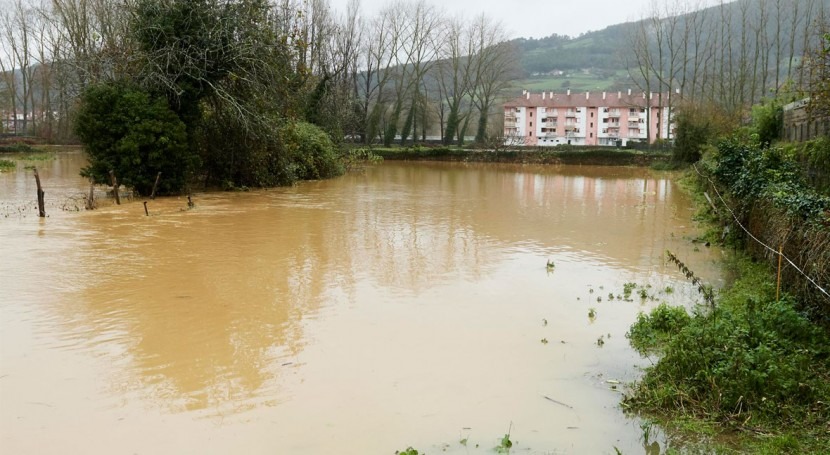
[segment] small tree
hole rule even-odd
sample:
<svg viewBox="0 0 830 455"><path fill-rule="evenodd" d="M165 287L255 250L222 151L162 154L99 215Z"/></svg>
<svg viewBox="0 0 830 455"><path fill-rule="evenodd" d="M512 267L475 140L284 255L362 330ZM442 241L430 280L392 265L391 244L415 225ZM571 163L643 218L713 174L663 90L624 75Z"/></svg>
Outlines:
<svg viewBox="0 0 830 455"><path fill-rule="evenodd" d="M674 149L673 160L677 162L692 163L697 162L701 157L701 147L707 143L711 137L712 133L712 128L709 120L697 115L692 111L683 111L675 116L676 128L675 147Z"/></svg>
<svg viewBox="0 0 830 455"><path fill-rule="evenodd" d="M94 183L109 183L109 170L115 171L120 182L143 195L150 194L157 172L162 173L158 194L179 192L185 187L190 173L198 164L198 157L188 149L185 125L168 107L166 100L158 98L151 98L147 93L121 84L108 83L89 87L83 94L75 125L75 131L85 148L90 164L82 170L82 175L93 179Z"/></svg>
<svg viewBox="0 0 830 455"><path fill-rule="evenodd" d="M759 138L759 142L764 145L768 145L780 138L781 131L783 130L783 108L781 102L775 99L765 101L752 107L752 125Z"/></svg>

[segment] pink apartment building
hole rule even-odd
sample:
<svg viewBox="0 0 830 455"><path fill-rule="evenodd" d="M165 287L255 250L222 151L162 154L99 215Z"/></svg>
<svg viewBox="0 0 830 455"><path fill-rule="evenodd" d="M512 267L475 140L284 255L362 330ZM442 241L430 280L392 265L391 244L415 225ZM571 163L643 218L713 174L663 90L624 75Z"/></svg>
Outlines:
<svg viewBox="0 0 830 455"><path fill-rule="evenodd" d="M504 104L504 134L506 143L516 145L539 146L554 146L562 144L603 146L626 145L629 141L652 142L659 138L674 138L674 128L664 122L670 115L668 92L663 94L622 92L597 92L573 93L569 90L564 95L551 92L533 93L526 91L522 95Z"/></svg>

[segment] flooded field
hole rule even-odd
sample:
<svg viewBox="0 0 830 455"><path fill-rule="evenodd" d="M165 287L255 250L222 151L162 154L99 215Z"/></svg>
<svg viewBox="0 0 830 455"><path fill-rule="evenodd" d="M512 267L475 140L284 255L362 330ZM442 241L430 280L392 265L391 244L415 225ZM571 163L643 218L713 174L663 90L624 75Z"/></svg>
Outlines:
<svg viewBox="0 0 830 455"><path fill-rule="evenodd" d="M48 219L37 219L34 177L22 166L0 174L0 453L391 454L410 445L425 453L490 453L509 429L516 453L653 453L652 441L644 442L640 421L620 410L621 391L650 363L631 350L624 334L637 315L664 301L691 306L702 299L664 257L668 248L704 279L718 286L720 251L692 244L691 203L667 175L636 168L487 165L388 162L338 179L264 191L194 194L194 209L181 197L149 201L149 218L140 199L118 205L102 197L96 211L83 211L83 195L89 185L77 174L84 161L80 153L60 153L54 160L37 163L46 193ZM630 296L624 294L625 283L637 284Z"/></svg>

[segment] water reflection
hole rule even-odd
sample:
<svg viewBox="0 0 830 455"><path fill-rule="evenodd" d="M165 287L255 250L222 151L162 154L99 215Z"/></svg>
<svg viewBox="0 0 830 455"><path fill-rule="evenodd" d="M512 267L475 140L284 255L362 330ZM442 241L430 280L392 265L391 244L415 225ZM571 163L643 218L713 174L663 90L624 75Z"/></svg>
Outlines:
<svg viewBox="0 0 830 455"><path fill-rule="evenodd" d="M2 390L4 401L13 393L22 396L2 412L2 435L13 447L26 448L25 440L45 431L15 423L31 412L24 403L44 386L25 384L36 367L15 350L27 350L35 360L67 356L69 351L103 360L85 372L58 362L56 378L70 377L104 390L91 393L94 406L125 412L139 421L159 410L166 415L245 416L246 421L225 429L261 441L279 421L292 431L286 443L298 451L319 453L345 447L372 454L400 444L455 439L442 432L474 424L479 435L503 431L501 415L531 433L523 438L535 448L560 447L564 440L577 452L606 450L613 445L643 448L636 429L614 407L619 397L605 385L604 378L632 379L637 360L622 336L637 312L657 302L630 304L592 301L631 280L677 290L659 298L693 301L696 294L661 257L669 247L707 277L717 277L713 251L696 252L681 238L691 234L689 204L666 176L635 168L494 166L490 165L388 163L335 180L267 191L197 195L193 211L175 197L150 202L151 217L145 217L140 202L48 219L34 228L29 219L12 217L0 225L8 246L0 276L11 297L1 306L6 333L32 332L33 342L3 353L3 373L15 376ZM0 177L3 193L24 200L32 188L18 175ZM369 424L389 434L358 443L351 436ZM574 410L557 409L539 398L543 393L567 398ZM78 190L76 176L54 186L68 195ZM79 408L75 399L58 393L53 400ZM547 276L544 264L548 257L556 258L556 272ZM586 319L589 305L598 309L597 321ZM94 418L89 425L106 425L110 415ZM51 183L72 170L59 169L47 181ZM607 342L600 350L594 340L608 333ZM134 445L154 449L133 433ZM24 271L18 280L8 279L14 269ZM175 424L199 432L186 419ZM593 432L609 433L609 440L590 436ZM366 410L359 423L352 417L357 410ZM190 450L207 448L194 442Z"/></svg>

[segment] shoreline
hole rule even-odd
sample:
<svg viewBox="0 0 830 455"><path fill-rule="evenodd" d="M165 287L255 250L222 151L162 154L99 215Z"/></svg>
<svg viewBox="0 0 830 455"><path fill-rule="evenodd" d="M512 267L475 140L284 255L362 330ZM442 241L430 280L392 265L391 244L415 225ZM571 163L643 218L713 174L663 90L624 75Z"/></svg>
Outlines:
<svg viewBox="0 0 830 455"><path fill-rule="evenodd" d="M435 149L424 148L420 149L370 149L374 154L381 157L385 160L398 161L444 161L496 163L539 164L555 164L613 166L637 166L668 165L671 161L671 153L663 151L642 151L627 149L550 150L531 149L526 151L487 151L464 149L434 148Z"/></svg>

